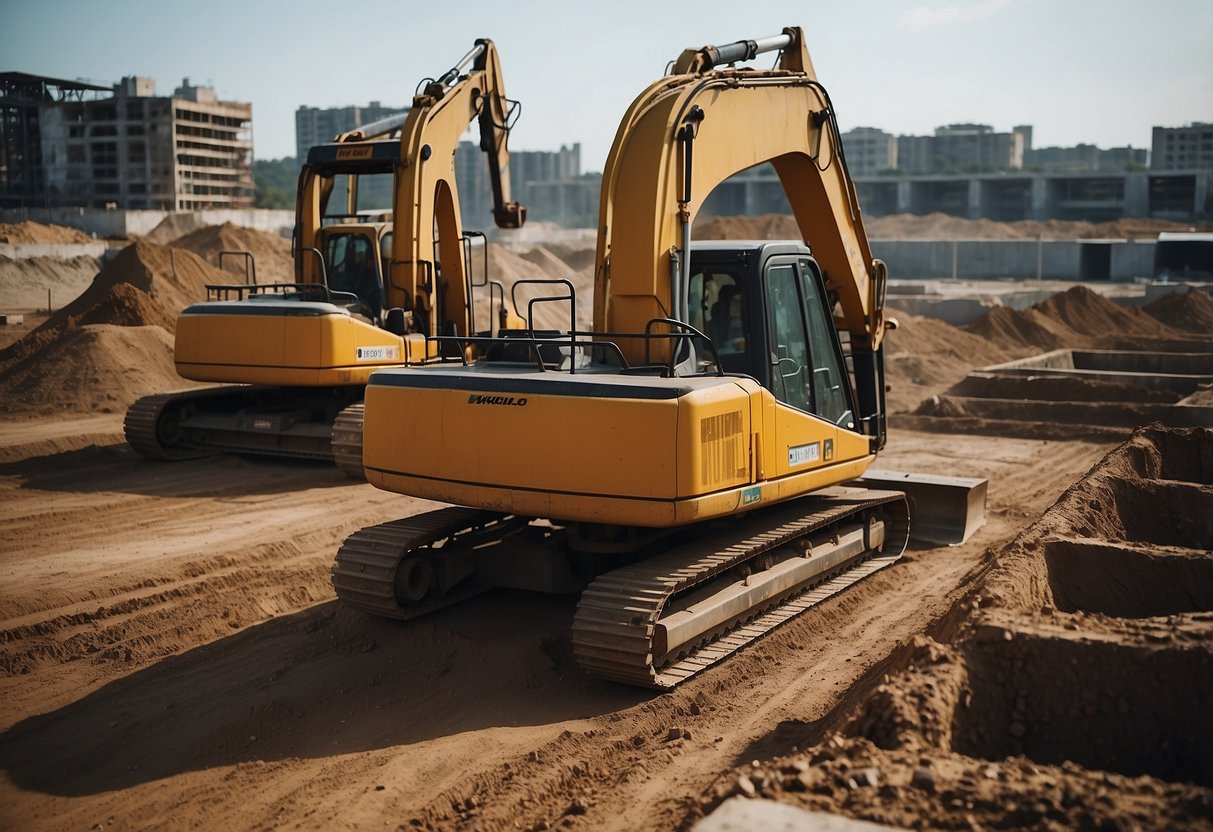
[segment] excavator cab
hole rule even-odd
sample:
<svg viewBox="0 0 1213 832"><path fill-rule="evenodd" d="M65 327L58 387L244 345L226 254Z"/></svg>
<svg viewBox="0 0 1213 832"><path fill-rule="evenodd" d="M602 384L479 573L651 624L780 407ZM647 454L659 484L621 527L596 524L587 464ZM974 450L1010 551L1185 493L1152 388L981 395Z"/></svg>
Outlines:
<svg viewBox="0 0 1213 832"><path fill-rule="evenodd" d="M747 250L734 242L722 243L697 243L693 251L688 305L689 323L712 339L722 372L751 376L769 390L779 402L848 430L857 430L854 395L832 319L832 303L823 283L820 269L805 246L787 242L756 244Z"/></svg>
<svg viewBox="0 0 1213 832"><path fill-rule="evenodd" d="M354 314L360 314L374 322L379 322L383 307L384 291L380 258L381 245L380 232L387 236L392 232L382 224L369 224L350 228L343 226L321 231L322 250L326 267L327 283L334 300L347 308Z"/></svg>

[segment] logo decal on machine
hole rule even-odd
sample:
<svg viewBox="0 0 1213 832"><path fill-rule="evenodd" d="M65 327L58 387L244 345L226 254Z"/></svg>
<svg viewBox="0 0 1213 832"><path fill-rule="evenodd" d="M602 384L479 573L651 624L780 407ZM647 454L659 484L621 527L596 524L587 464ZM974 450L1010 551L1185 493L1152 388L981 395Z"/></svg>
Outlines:
<svg viewBox="0 0 1213 832"><path fill-rule="evenodd" d="M788 449L788 461L789 467L794 467L811 463L817 462L821 459L820 448L820 443L816 442L797 446L790 446ZM832 455L832 443L831 443L830 451Z"/></svg>
<svg viewBox="0 0 1213 832"><path fill-rule="evenodd" d="M744 490L742 494L742 505L746 506L755 504L761 501L761 487L752 487Z"/></svg>
<svg viewBox="0 0 1213 832"><path fill-rule="evenodd" d="M377 346L373 347L356 347L356 359L359 361L395 361L399 360L400 352L399 346Z"/></svg>
<svg viewBox="0 0 1213 832"><path fill-rule="evenodd" d="M489 396L478 394L471 394L468 399L468 404L477 405L527 406L528 401L527 397Z"/></svg>

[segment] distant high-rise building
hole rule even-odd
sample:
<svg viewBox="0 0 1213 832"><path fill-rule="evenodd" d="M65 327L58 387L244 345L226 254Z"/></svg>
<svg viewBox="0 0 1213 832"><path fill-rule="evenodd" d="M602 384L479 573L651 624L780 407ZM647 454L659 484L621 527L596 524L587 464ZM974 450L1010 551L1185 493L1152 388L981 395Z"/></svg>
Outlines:
<svg viewBox="0 0 1213 832"><path fill-rule="evenodd" d="M853 176L869 176L896 169L898 165L898 142L896 137L877 128L865 127L857 127L843 134L842 138L848 169Z"/></svg>
<svg viewBox="0 0 1213 832"><path fill-rule="evenodd" d="M36 183L34 199L1 188L4 204L182 210L252 206L255 187L251 176L252 144L252 105L218 100L213 88L191 85L188 79L169 96L156 96L152 78L127 77L113 87L73 84L21 73L5 73L0 78L3 98L7 101L37 101L36 120L28 104L12 108L22 113L27 139L23 142L22 185ZM38 153L31 152L36 132Z"/></svg>
<svg viewBox="0 0 1213 832"><path fill-rule="evenodd" d="M301 106L296 110L296 157L301 160L306 159L309 148L316 145L331 142L337 135L371 123L386 117L409 111L407 107L385 107L378 101L371 101L368 106L352 106L336 108L321 108Z"/></svg>
<svg viewBox="0 0 1213 832"><path fill-rule="evenodd" d="M975 124L953 124L936 128L933 145L934 161L937 170L946 171L952 170L965 171L1017 169L1022 167L1024 134L1020 132L996 133L991 126Z"/></svg>
<svg viewBox="0 0 1213 832"><path fill-rule="evenodd" d="M1213 170L1213 123L1195 122L1185 127L1168 127L1154 126L1152 139L1151 170Z"/></svg>
<svg viewBox="0 0 1213 832"><path fill-rule="evenodd" d="M550 187L535 189L537 185L571 181L581 176L580 143L575 143L555 151L511 151L509 161L511 198L525 205L531 220L564 222L562 206L567 203L549 200L547 196L561 192ZM456 174L461 213L465 227L478 230L493 227L493 198L486 157L477 143L465 141L459 144L456 154Z"/></svg>

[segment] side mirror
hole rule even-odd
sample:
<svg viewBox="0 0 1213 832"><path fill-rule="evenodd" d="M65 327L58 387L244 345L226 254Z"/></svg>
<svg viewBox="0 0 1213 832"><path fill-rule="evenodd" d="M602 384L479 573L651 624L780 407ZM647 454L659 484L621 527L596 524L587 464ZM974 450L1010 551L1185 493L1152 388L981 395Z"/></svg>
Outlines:
<svg viewBox="0 0 1213 832"><path fill-rule="evenodd" d="M399 336L404 336L407 331L407 326L404 308L395 307L387 310L385 314L384 328L393 334Z"/></svg>

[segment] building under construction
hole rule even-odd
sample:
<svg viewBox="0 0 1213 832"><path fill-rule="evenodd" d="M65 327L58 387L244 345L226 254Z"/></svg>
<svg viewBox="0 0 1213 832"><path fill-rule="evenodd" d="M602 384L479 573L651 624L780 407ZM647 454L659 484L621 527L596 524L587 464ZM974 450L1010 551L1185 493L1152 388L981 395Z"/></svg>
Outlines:
<svg viewBox="0 0 1213 832"><path fill-rule="evenodd" d="M50 207L69 206L175 210L249 207L253 204L251 104L219 101L210 87L190 85L188 78L169 96L157 96L152 79L129 77L110 87L12 72L0 74L0 205L7 207Z"/></svg>

